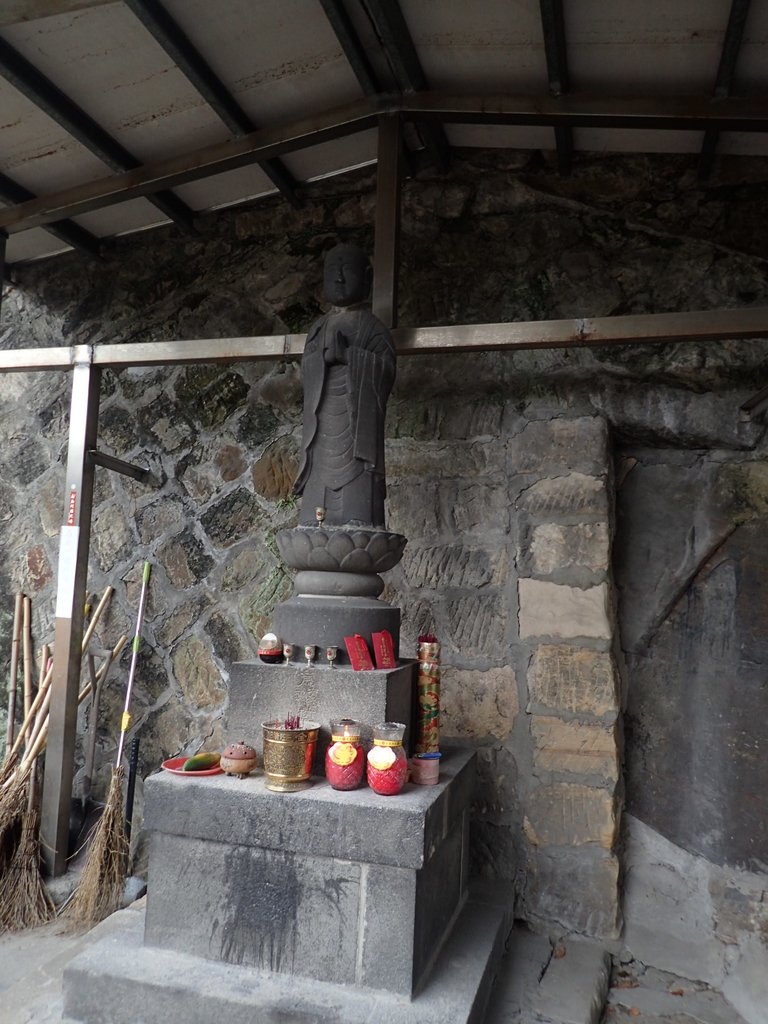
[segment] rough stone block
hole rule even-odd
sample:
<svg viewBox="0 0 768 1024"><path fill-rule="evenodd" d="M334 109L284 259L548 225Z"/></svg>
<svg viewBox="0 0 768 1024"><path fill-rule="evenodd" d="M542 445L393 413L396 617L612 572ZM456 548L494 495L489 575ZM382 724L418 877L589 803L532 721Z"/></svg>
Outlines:
<svg viewBox="0 0 768 1024"><path fill-rule="evenodd" d="M540 420L529 422L521 433L511 438L508 445L511 464L516 473L536 473L541 476L577 470L588 472L604 472L607 461L607 426L604 419L597 417L581 417L572 419L557 417L549 420Z"/></svg>
<svg viewBox="0 0 768 1024"><path fill-rule="evenodd" d="M543 517L578 515L594 515L607 519L609 508L605 478L590 476L574 471L564 476L540 480L523 490L517 500L517 508L534 516Z"/></svg>
<svg viewBox="0 0 768 1024"><path fill-rule="evenodd" d="M609 640L612 635L612 626L609 613L610 605L610 596L607 584L603 583L584 589L532 579L522 579L518 581L520 634L522 638L545 636L569 638L584 637Z"/></svg>
<svg viewBox="0 0 768 1024"><path fill-rule="evenodd" d="M447 587L464 588L476 588L494 582L498 582L498 564L495 559L493 565L488 552L482 549L473 549L457 545L445 545L420 548L414 545L408 545L403 558L403 567L409 586L435 589Z"/></svg>
<svg viewBox="0 0 768 1024"><path fill-rule="evenodd" d="M528 710L556 709L577 713L587 713L599 716L607 715L615 717L618 712L618 690L615 665L611 654L564 645L541 645L534 652L528 670L528 687L530 699Z"/></svg>
<svg viewBox="0 0 768 1024"><path fill-rule="evenodd" d="M464 483L460 480L444 482L440 488L440 500L446 521L452 525L462 536L480 531L487 536L490 532L505 533L509 530L510 514L510 505L508 488L500 484L496 486L479 482Z"/></svg>
<svg viewBox="0 0 768 1024"><path fill-rule="evenodd" d="M532 716L531 726L534 743L534 768L546 771L594 774L614 782L618 779L619 762L615 730L592 725L585 725L574 721L566 722L554 717Z"/></svg>
<svg viewBox="0 0 768 1024"><path fill-rule="evenodd" d="M304 719L318 721L322 726L315 771L322 773L321 756L330 739L329 727L331 719L352 718L364 724L364 739L370 742L372 725L386 721L399 721L407 724L406 745L411 731L414 665L408 662L391 671L375 670L360 672L344 667L331 669L321 664L311 667L296 665L269 665L259 662L240 662L233 665L231 672L229 705L225 716L227 734L233 739L244 738L262 753L262 722L298 712Z"/></svg>
<svg viewBox="0 0 768 1024"><path fill-rule="evenodd" d="M524 827L529 840L536 846L577 846L590 843L598 843L606 850L613 849L617 834L618 816L615 797L611 791L568 783L559 783L535 788L530 793Z"/></svg>
<svg viewBox="0 0 768 1024"><path fill-rule="evenodd" d="M209 648L196 636L189 636L181 641L172 651L172 661L175 675L187 700L196 707L211 707L222 703L226 695L220 672L213 661Z"/></svg>
<svg viewBox="0 0 768 1024"><path fill-rule="evenodd" d="M601 945L571 937L561 946L565 955L551 957L533 1002L535 1012L543 1018L555 1020L560 1024L597 1024L601 1021L610 979L611 956Z"/></svg>
<svg viewBox="0 0 768 1024"><path fill-rule="evenodd" d="M595 571L604 571L608 568L610 552L610 539L607 522L578 524L567 526L552 523L542 524L534 528L530 546L532 571L542 574L549 574L559 570L574 568L585 568Z"/></svg>
<svg viewBox="0 0 768 1024"><path fill-rule="evenodd" d="M261 457L253 466L252 477L255 491L267 499L273 501L287 497L291 492L298 470L297 442L291 437L281 437L265 450Z"/></svg>
<svg viewBox="0 0 768 1024"><path fill-rule="evenodd" d="M483 655L490 658L500 657L505 650L504 637L506 622L506 600L502 593L484 593L449 599L445 603L446 622L445 635L446 641L450 646L466 655Z"/></svg>
<svg viewBox="0 0 768 1024"><path fill-rule="evenodd" d="M513 667L494 668L484 672L458 669L447 665L441 672L441 734L446 737L463 738L476 740L491 736L502 742L511 734L519 708L516 677Z"/></svg>
<svg viewBox="0 0 768 1024"><path fill-rule="evenodd" d="M533 848L528 859L524 895L525 915L530 920L548 922L557 921L569 930L600 938L616 938L620 931L619 892L618 888L619 862L616 856L594 847L581 847L570 850L548 851Z"/></svg>
<svg viewBox="0 0 768 1024"><path fill-rule="evenodd" d="M484 441L443 443L420 443L403 440L388 441L386 447L386 459L388 479L396 480L406 477L423 479L438 478L483 478L492 473L503 471L505 459L504 446L494 439Z"/></svg>

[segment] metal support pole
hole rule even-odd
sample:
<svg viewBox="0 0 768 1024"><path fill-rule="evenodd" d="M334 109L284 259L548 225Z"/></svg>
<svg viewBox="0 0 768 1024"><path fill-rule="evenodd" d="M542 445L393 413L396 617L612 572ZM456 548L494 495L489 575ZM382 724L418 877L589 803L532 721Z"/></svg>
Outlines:
<svg viewBox="0 0 768 1024"><path fill-rule="evenodd" d="M53 876L63 874L66 866L81 661L86 582L89 549L94 465L87 453L97 444L100 370L92 365L90 348L81 345L76 350L72 381L69 443L67 460L64 523L61 529L55 623L52 691L41 816L42 853L46 869Z"/></svg>
<svg viewBox="0 0 768 1024"><path fill-rule="evenodd" d="M400 224L401 162L402 147L399 115L387 114L379 117L378 138L378 154L372 311L386 326L393 328L397 326L397 306Z"/></svg>
<svg viewBox="0 0 768 1024"><path fill-rule="evenodd" d="M5 256L7 237L7 233L0 229L0 314L2 310L2 294L5 278Z"/></svg>

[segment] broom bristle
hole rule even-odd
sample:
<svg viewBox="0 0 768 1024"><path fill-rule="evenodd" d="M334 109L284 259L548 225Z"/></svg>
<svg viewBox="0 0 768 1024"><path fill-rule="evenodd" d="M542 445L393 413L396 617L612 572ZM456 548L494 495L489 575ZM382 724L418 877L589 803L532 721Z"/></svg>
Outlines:
<svg viewBox="0 0 768 1024"><path fill-rule="evenodd" d="M39 813L33 809L27 811L24 817L20 840L0 881L0 931L15 931L44 924L54 917L54 907L41 878L39 862Z"/></svg>
<svg viewBox="0 0 768 1024"><path fill-rule="evenodd" d="M126 839L121 787L122 769L115 769L113 773L103 815L94 829L89 851L78 888L62 914L75 925L89 927L104 919L119 908L124 888L127 865L128 844Z"/></svg>
<svg viewBox="0 0 768 1024"><path fill-rule="evenodd" d="M26 785L26 777L19 777L10 782L6 789L0 791L0 881L4 878L20 841L27 800Z"/></svg>

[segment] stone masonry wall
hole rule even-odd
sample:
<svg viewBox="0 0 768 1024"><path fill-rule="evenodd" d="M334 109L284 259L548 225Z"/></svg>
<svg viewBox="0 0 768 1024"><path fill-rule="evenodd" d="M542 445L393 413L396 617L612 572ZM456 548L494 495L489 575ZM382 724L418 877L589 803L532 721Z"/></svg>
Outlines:
<svg viewBox="0 0 768 1024"><path fill-rule="evenodd" d="M624 800L620 711L632 686L618 641L636 628L615 599L611 565L615 539L656 556L641 516L626 534L615 534L613 461L629 445L711 454L713 461L765 463L764 426L739 421L738 404L767 380L765 341L402 357L388 419L389 525L410 537L403 563L388 575L385 596L403 608L403 654L412 654L416 635L431 628L444 649L444 735L479 749L482 779L474 809L473 854L477 870L517 889L523 916L593 934L614 935L619 925L620 813ZM301 380L296 363L277 362L124 370L103 376L99 444L105 451L152 468L151 486L97 470L89 590L117 589L98 639L109 644L133 627L142 561L150 557L154 570L134 710L144 776L170 755L220 744L230 664L253 657L274 605L291 592L291 579L277 556L274 533L297 519L290 495L300 434ZM712 187L701 187L687 158L580 157L572 177L562 180L538 153L459 153L446 179L426 172L405 185L401 320L405 324L485 322L768 304L768 237L759 227L767 174L762 162L723 163ZM17 271L17 283L4 289L0 344L6 348L210 337L212 352L219 337L304 330L320 309L321 253L339 238L371 249L375 179L366 170L310 186L300 211L274 200L200 219L199 236L184 236L171 228L119 240L103 264L71 255ZM0 654L7 662L14 591L21 588L33 596L35 645L51 637L69 403L67 374L0 374ZM125 671L109 684L98 729L97 761L103 786L113 758Z"/></svg>

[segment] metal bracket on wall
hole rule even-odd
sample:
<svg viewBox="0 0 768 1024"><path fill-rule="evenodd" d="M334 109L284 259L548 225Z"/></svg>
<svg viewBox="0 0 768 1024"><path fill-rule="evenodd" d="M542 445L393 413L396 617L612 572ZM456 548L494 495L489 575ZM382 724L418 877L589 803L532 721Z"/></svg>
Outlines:
<svg viewBox="0 0 768 1024"><path fill-rule="evenodd" d="M149 469L140 467L133 464L94 449L90 449L87 454L92 464L105 468L140 481L147 481L151 476Z"/></svg>

